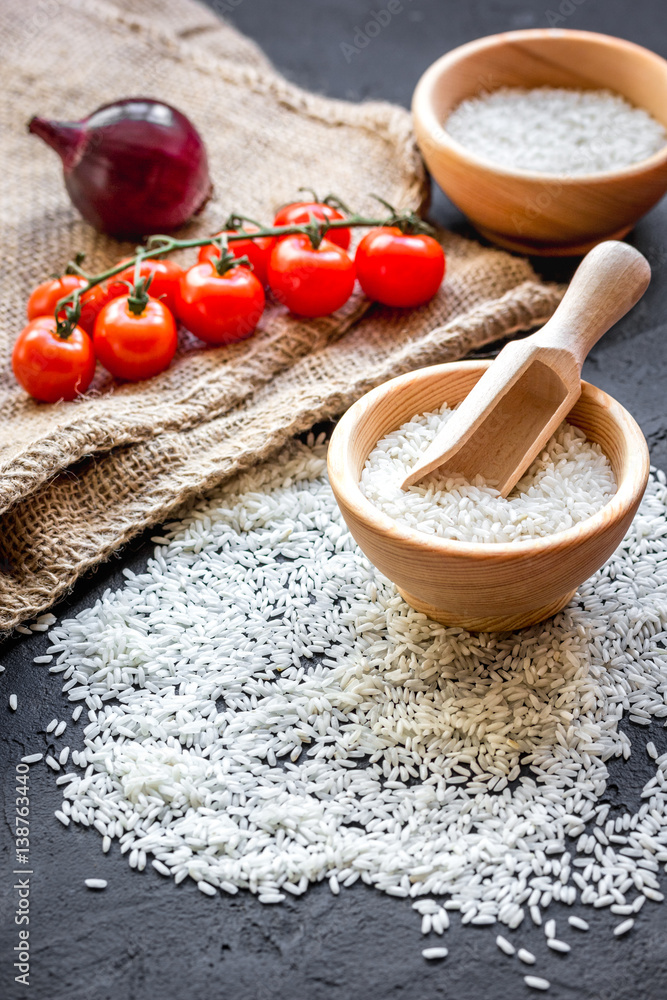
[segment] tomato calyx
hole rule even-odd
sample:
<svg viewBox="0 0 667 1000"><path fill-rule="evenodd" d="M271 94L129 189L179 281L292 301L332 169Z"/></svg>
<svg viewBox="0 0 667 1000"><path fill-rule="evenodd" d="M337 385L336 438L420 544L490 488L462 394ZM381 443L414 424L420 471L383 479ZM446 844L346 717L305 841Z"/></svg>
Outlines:
<svg viewBox="0 0 667 1000"><path fill-rule="evenodd" d="M332 227L330 221L326 219L317 219L311 211L308 223L304 223L302 226L303 233L308 237L313 250L318 250L322 242L326 237L328 232Z"/></svg>
<svg viewBox="0 0 667 1000"><path fill-rule="evenodd" d="M304 232L307 235L313 250L318 250L330 227L329 222L317 220L311 212L308 224L304 224Z"/></svg>
<svg viewBox="0 0 667 1000"><path fill-rule="evenodd" d="M77 290L58 303L56 310L55 335L62 340L68 340L74 329L79 323L82 308L81 297L82 290ZM92 277L82 269L81 265L86 257L85 252L79 250L72 261L66 265L63 275L76 275L88 283ZM56 279L62 275L54 275Z"/></svg>
<svg viewBox="0 0 667 1000"><path fill-rule="evenodd" d="M135 316L140 316L144 312L149 300L148 290L153 280L153 274L138 277L131 289L127 299L128 310Z"/></svg>
<svg viewBox="0 0 667 1000"><path fill-rule="evenodd" d="M69 296L62 310L57 310L54 332L57 337L62 340L68 340L72 332L79 322L81 314L81 304L78 294L73 297ZM80 266L85 258L85 253L81 251L76 254L74 261L70 261L62 273L54 272L50 277L58 281L65 275L76 275L88 281L90 276L85 273Z"/></svg>
<svg viewBox="0 0 667 1000"><path fill-rule="evenodd" d="M415 212L399 212L393 205L383 198L375 194L370 195L388 210L391 214L390 218L382 224L382 227L394 227L399 229L403 234L408 235L420 234L433 235L435 231L432 226L419 217Z"/></svg>
<svg viewBox="0 0 667 1000"><path fill-rule="evenodd" d="M238 266L244 266L251 270L253 269L249 258L245 255L237 257L229 250L227 234L222 233L211 241L213 245L220 249L220 257L211 258L211 263L215 270L217 275L221 277L232 269ZM245 232L242 227L229 225L229 219L226 227Z"/></svg>
<svg viewBox="0 0 667 1000"><path fill-rule="evenodd" d="M65 318L63 319L57 313L55 324L55 333L58 338L62 340L68 340L79 321L81 314L81 304L79 295L76 295L71 303L67 303L64 308Z"/></svg>
<svg viewBox="0 0 667 1000"><path fill-rule="evenodd" d="M301 234L309 236L312 249L317 250L325 237L347 251L351 236L349 227L357 224L362 217L355 215L337 195L329 194L322 200L313 189L301 186L298 190L310 196L311 200L294 201L280 207L274 217L274 227L284 228L298 226Z"/></svg>

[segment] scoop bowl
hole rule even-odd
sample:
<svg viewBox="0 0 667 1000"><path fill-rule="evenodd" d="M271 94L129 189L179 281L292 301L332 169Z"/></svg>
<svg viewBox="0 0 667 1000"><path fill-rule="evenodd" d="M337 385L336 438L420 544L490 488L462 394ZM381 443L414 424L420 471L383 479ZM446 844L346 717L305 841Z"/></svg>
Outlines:
<svg viewBox="0 0 667 1000"><path fill-rule="evenodd" d="M444 404L457 405L480 378L491 362L464 361L420 369L391 380L367 393L344 414L332 435L328 458L329 477L333 491L348 528L365 555L396 587L409 605L440 623L476 631L505 631L532 625L556 613L571 601L578 586L604 564L623 539L642 498L649 475L649 456L645 438L633 417L611 396L583 380L581 397L567 418L600 446L609 459L617 481L617 493L598 513L572 528L547 537L506 544L471 543L448 540L420 532L390 518L366 498L358 485L364 465L377 441L419 413L431 411Z"/></svg>

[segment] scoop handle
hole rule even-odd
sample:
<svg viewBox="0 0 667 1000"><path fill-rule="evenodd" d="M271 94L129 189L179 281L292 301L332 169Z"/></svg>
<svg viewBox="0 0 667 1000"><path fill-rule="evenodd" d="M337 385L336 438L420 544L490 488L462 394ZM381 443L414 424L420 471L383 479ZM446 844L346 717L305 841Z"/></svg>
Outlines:
<svg viewBox="0 0 667 1000"><path fill-rule="evenodd" d="M580 263L564 296L552 317L534 337L535 346L559 348L567 350L574 356L580 371L586 356L603 334L630 310L643 294L650 282L651 272L648 261L640 252L626 243L618 241L605 241L593 248Z"/></svg>

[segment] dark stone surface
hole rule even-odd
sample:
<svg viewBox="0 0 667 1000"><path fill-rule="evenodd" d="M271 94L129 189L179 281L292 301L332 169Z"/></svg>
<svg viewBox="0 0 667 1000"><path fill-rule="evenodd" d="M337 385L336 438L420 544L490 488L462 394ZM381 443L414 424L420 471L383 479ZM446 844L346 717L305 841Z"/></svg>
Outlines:
<svg viewBox="0 0 667 1000"><path fill-rule="evenodd" d="M13 866L15 765L25 753L43 749L44 726L55 716L68 718L58 679L31 661L48 643L42 634L10 640L0 651L6 672L0 676L0 763L3 791L0 842L0 998L4 1000L181 1000L211 996L215 1000L332 1000L410 998L414 1000L519 1000L538 995L524 986L521 976L532 970L502 956L494 944L496 929L452 927L444 937L451 954L444 962L427 964L419 954L426 944L409 904L358 885L334 898L322 884L276 908L261 906L253 896L204 898L189 881L177 887L150 869L141 874L131 871L115 845L105 858L97 832L60 825L52 816L61 799L52 774L41 763L30 771L31 886L30 907L31 986L25 989L13 982L13 948L18 942ZM536 4L511 0L403 0L403 9L365 48L347 61L341 47L383 5L340 0L217 0L238 27L256 39L285 74L304 87L348 99L384 98L407 105L419 74L440 53L476 36L518 27L547 27L551 13L563 12L559 26L597 30L630 38L667 56L667 25L661 0L545 0ZM594 927L587 935L569 929L566 936L575 946L568 957L548 952L542 932L527 923L516 936L539 956L535 973L550 978L552 1000L660 1000L667 995L667 944L664 908L647 902L631 935L618 941L610 933L617 918L605 911L584 911ZM662 384L667 368L665 351L667 292L665 288L667 207L663 202L638 225L631 238L653 263L654 281L640 305L596 346L585 368L585 377L612 393L635 414L648 438L655 464L667 468L667 425ZM627 723L635 751L629 764L612 763L607 800L634 807L652 768L642 746L652 737L661 752L667 749L667 735L660 725L648 732ZM151 545L143 538L84 582L64 605L75 612L89 605L105 588L121 586L121 567L141 565ZM465 222L442 195L434 193L433 217L465 233ZM568 277L573 262L535 262L547 277ZM109 888L97 895L84 888L84 878L107 877ZM70 746L80 746L83 721L67 729ZM10 692L19 694L19 710L11 714L6 703ZM566 908L554 906L549 912L564 924Z"/></svg>

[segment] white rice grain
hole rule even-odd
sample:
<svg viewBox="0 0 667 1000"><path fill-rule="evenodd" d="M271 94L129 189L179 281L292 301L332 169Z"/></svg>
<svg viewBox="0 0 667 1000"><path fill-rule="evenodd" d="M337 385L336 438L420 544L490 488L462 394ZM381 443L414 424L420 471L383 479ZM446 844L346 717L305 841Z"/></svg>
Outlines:
<svg viewBox="0 0 667 1000"><path fill-rule="evenodd" d="M422 950L421 954L426 959L430 961L433 960L437 960L446 958L448 954L448 949L444 947L433 947Z"/></svg>
<svg viewBox="0 0 667 1000"><path fill-rule="evenodd" d="M634 919L630 918L615 926L613 932L614 936L618 937L623 935L630 931L634 925Z"/></svg>
<svg viewBox="0 0 667 1000"><path fill-rule="evenodd" d="M560 953L567 953L571 951L571 946L567 943L562 941L555 938L549 938L547 941L547 946L551 949Z"/></svg>
<svg viewBox="0 0 667 1000"><path fill-rule="evenodd" d="M507 955L511 956L515 954L516 950L514 946L507 939L501 935L496 936L496 943L499 949Z"/></svg>
<svg viewBox="0 0 667 1000"><path fill-rule="evenodd" d="M543 978L529 975L523 977L526 985L531 988L538 990L547 991L550 987L550 982Z"/></svg>

